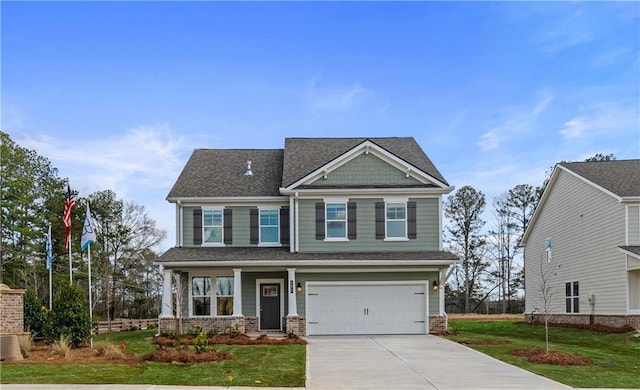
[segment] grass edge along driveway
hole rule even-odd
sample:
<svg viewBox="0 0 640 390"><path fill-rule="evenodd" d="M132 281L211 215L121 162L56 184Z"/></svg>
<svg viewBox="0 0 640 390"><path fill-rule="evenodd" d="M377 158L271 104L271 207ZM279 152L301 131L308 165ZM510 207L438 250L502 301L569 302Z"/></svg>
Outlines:
<svg viewBox="0 0 640 390"><path fill-rule="evenodd" d="M87 364L53 364L3 363L0 368L0 383L29 384L45 383L52 384L141 384L164 385L207 386L305 387L305 371L306 345L264 345L242 346L215 345L215 349L231 352L234 356L230 360L211 363L183 364L145 362L132 365L113 363ZM105 341L118 345L125 343L127 352L141 356L154 349L150 338L156 331L143 331L123 332L97 336L94 342Z"/></svg>
<svg viewBox="0 0 640 390"><path fill-rule="evenodd" d="M474 349L500 360L573 387L592 388L640 388L640 338L633 337L636 332L619 334L601 333L588 330L557 327L550 327L549 333L551 350L580 354L591 359L591 364L586 366L563 366L529 363L525 358L509 355L508 350L524 348L545 348L545 334L543 325L531 325L524 322L511 320L499 321L449 320L449 334L444 337L453 341L464 340L497 340L509 342L508 344L494 345L467 345Z"/></svg>

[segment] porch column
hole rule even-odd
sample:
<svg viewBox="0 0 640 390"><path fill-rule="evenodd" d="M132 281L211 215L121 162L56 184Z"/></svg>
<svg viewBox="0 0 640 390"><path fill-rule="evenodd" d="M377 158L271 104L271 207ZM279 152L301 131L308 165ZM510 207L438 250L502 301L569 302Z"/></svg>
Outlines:
<svg viewBox="0 0 640 390"><path fill-rule="evenodd" d="M296 268L287 269L288 273L288 312L287 317L297 317L298 315L297 311L296 286L295 274Z"/></svg>
<svg viewBox="0 0 640 390"><path fill-rule="evenodd" d="M241 269L233 269L234 275L233 308L233 317L243 317L242 310L242 290Z"/></svg>
<svg viewBox="0 0 640 390"><path fill-rule="evenodd" d="M172 271L164 268L163 273L163 286L162 303L161 318L173 318L173 306L172 283L172 277L173 279Z"/></svg>

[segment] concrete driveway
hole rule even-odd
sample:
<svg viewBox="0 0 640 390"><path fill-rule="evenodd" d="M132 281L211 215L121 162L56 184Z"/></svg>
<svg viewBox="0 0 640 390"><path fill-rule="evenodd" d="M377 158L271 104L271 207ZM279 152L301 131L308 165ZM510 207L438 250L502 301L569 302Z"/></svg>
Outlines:
<svg viewBox="0 0 640 390"><path fill-rule="evenodd" d="M305 337L309 343L307 348L307 389L313 390L334 389L529 389L572 389L567 386L502 362L454 342L432 335L395 335L391 336L323 336Z"/></svg>

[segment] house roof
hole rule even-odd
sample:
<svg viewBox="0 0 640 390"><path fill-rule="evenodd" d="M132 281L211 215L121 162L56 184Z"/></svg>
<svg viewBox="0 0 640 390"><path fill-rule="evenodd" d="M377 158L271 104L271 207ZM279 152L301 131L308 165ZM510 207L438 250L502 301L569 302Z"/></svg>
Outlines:
<svg viewBox="0 0 640 390"><path fill-rule="evenodd" d="M580 176L592 183L620 197L640 196L640 159L632 160L616 160L608 161L559 163L559 165Z"/></svg>
<svg viewBox="0 0 640 390"><path fill-rule="evenodd" d="M619 248L631 254L636 255L634 256L640 258L640 246L620 246Z"/></svg>
<svg viewBox="0 0 640 390"><path fill-rule="evenodd" d="M286 138L284 149L195 149L166 198L170 201L187 198L232 197L262 197L281 196L280 187L289 185L368 140L400 159L416 167L444 184L448 185L445 179L422 150L413 137L391 137L387 138ZM244 175L247 165L247 161L251 161L252 176Z"/></svg>
<svg viewBox="0 0 640 390"><path fill-rule="evenodd" d="M530 223L523 235L521 245L525 245L532 230L545 203L549 193L549 189L555 184L560 171L565 171L577 176L587 183L606 192L621 201L625 198L631 198L634 200L640 196L640 159L635 159L631 160L594 161L586 162L564 162L558 163L553 171L548 184L535 211Z"/></svg>
<svg viewBox="0 0 640 390"><path fill-rule="evenodd" d="M417 143L413 137L388 137L384 138L285 138L285 146L282 181L282 186L287 187L311 172L316 170L364 142L368 140L392 154L430 175L445 184L449 185L444 178Z"/></svg>
<svg viewBox="0 0 640 390"><path fill-rule="evenodd" d="M280 196L279 187L282 175L283 149L195 149L176 182L168 194L167 199L199 197L223 197ZM247 161L251 161L252 176L243 175L247 168Z"/></svg>
<svg viewBox="0 0 640 390"><path fill-rule="evenodd" d="M324 261L328 260L353 261L363 260L372 261L378 260L391 261L431 260L451 263L459 260L452 252L442 251L387 252L347 253L291 253L288 248L226 247L219 248L195 247L170 248L156 260L156 264L213 261L262 261L269 260L295 263L297 261Z"/></svg>

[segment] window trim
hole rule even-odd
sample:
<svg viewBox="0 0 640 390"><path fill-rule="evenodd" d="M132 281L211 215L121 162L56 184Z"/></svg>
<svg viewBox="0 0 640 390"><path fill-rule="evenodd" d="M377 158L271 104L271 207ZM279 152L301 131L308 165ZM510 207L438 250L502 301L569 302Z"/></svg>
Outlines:
<svg viewBox="0 0 640 390"><path fill-rule="evenodd" d="M324 203L324 219L325 236L324 241L330 241L334 242L339 241L349 241L348 236L348 202L345 200L332 200L326 199ZM337 219L329 219L327 214L328 214L328 205L340 205L344 206L344 219L339 220ZM340 237L329 237L329 231L328 226L329 222L342 222L344 225L344 236Z"/></svg>
<svg viewBox="0 0 640 390"><path fill-rule="evenodd" d="M225 246L224 233L225 219L224 212L224 208L202 208L202 241L201 246L208 246L212 247L219 246ZM205 225L205 212L220 212L221 216L221 221L220 226L209 226ZM221 237L220 242L206 242L205 239L206 238L205 233L205 228L213 228L211 227L219 228Z"/></svg>
<svg viewBox="0 0 640 390"><path fill-rule="evenodd" d="M188 274L188 305L187 309L189 317L200 318L206 318L221 317L225 318L232 317L233 313L230 315L219 315L217 312L217 298L219 297L217 294L217 277L230 277L235 280L233 273L225 272L216 273L214 272L196 272ZM192 288L193 278L210 278L210 292L208 296L204 295L199 295L195 297L208 297L210 300L210 315L195 315L193 308L193 292ZM219 296L222 297L234 297L233 293L232 295Z"/></svg>
<svg viewBox="0 0 640 390"><path fill-rule="evenodd" d="M565 312L568 314L580 314L580 306L579 299L580 301L579 290L579 281L572 281L568 282L565 282ZM570 310L568 310L567 303L570 303ZM570 295L567 295L567 289L568 291ZM578 294L575 293L577 289Z"/></svg>
<svg viewBox="0 0 640 390"><path fill-rule="evenodd" d="M281 207L263 207L258 209L258 246L267 247L281 247L281 234L280 211ZM262 211L272 211L276 212L276 220L277 224L275 226L277 234L277 239L273 242L262 242L262 226L261 215ZM272 225L268 225L268 227L275 227Z"/></svg>
<svg viewBox="0 0 640 390"><path fill-rule="evenodd" d="M408 241L408 220L407 201L385 201L385 236L384 241ZM388 223L395 221L404 221L404 236L395 236L389 237L389 232ZM389 205L404 205L404 219L389 219L388 215Z"/></svg>

